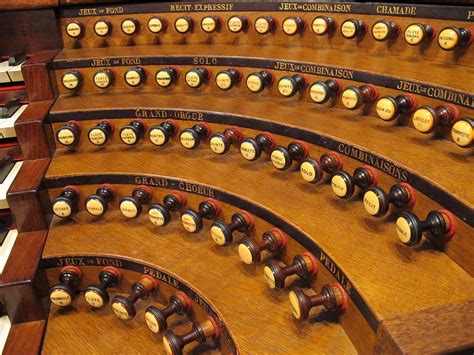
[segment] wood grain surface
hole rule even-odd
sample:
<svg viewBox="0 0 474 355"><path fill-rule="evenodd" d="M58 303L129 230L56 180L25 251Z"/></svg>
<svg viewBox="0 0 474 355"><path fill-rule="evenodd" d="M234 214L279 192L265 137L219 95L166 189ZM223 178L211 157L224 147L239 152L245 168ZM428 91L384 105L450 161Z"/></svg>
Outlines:
<svg viewBox="0 0 474 355"><path fill-rule="evenodd" d="M2 354L9 355L18 354L18 347L21 343L21 354L30 355L38 354L41 350L43 334L46 327L46 321L36 321L34 322L16 324L12 326L4 349Z"/></svg>

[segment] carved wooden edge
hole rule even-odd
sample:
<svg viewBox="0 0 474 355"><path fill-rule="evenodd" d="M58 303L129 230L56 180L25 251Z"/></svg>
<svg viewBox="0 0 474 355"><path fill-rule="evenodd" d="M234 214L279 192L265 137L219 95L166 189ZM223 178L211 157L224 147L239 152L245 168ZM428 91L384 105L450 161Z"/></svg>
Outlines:
<svg viewBox="0 0 474 355"><path fill-rule="evenodd" d="M12 325L3 352L4 355L15 355L21 353L22 355L39 354L41 351L41 346L43 341L43 337L46 327L46 321L42 320L31 322Z"/></svg>
<svg viewBox="0 0 474 355"><path fill-rule="evenodd" d="M55 81L51 80L49 72L51 68L53 59L60 50L49 50L37 52L31 57L28 60L22 67L22 71L29 99L30 102L50 100L54 99L57 94L57 89Z"/></svg>
<svg viewBox="0 0 474 355"><path fill-rule="evenodd" d="M454 352L473 353L474 349L474 299L460 303L445 305L439 307L426 309L412 314L382 321L377 332L377 342L374 351L377 354L433 353L450 353Z"/></svg>
<svg viewBox="0 0 474 355"><path fill-rule="evenodd" d="M58 0L0 0L0 10L2 11L9 10L32 9L52 7L58 6Z"/></svg>
<svg viewBox="0 0 474 355"><path fill-rule="evenodd" d="M49 165L50 159L40 159L36 160L28 160L24 162L17 176L13 182L7 194L7 200L19 233L26 232L46 230L48 227L43 209L41 200L47 198L40 190L40 186L45 175L47 169Z"/></svg>
<svg viewBox="0 0 474 355"><path fill-rule="evenodd" d="M52 100L31 103L17 120L15 124L15 129L21 148L23 154L24 160L30 160L47 158L51 158L51 152L48 145L49 137L48 133L49 131L44 125L53 102Z"/></svg>

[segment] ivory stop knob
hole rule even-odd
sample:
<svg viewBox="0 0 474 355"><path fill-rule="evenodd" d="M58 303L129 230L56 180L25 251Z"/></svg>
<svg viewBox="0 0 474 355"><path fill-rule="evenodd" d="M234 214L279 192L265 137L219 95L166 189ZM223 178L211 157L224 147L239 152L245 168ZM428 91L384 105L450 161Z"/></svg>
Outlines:
<svg viewBox="0 0 474 355"><path fill-rule="evenodd" d="M121 141L125 144L130 146L137 144L141 140L146 129L146 124L141 120L137 119L132 121L127 125L121 128L119 134Z"/></svg>
<svg viewBox="0 0 474 355"><path fill-rule="evenodd" d="M100 216L104 215L107 211L108 207L108 203L110 203L114 198L116 194L115 188L108 184L103 184L97 189L95 194L88 196L85 201L85 208L91 215L96 216Z"/></svg>
<svg viewBox="0 0 474 355"><path fill-rule="evenodd" d="M186 203L186 198L182 192L177 190L175 190L163 197L163 204L155 204L151 205L148 211L148 215L150 220L154 225L159 226L164 226L168 224L171 219L171 215L170 211L177 211L181 209Z"/></svg>
<svg viewBox="0 0 474 355"><path fill-rule="evenodd" d="M378 187L369 187L364 194L363 201L366 212L375 217L381 217L387 214L390 204L394 205L398 208L408 208L414 205L416 198L415 191L408 183L399 183L401 184L396 184L391 187L389 192L387 193Z"/></svg>
<svg viewBox="0 0 474 355"><path fill-rule="evenodd" d="M272 135L268 132L264 132L257 135L254 139L248 138L242 140L240 146L240 153L246 160L253 161L257 160L261 155L262 151L269 152L276 144L275 140Z"/></svg>
<svg viewBox="0 0 474 355"><path fill-rule="evenodd" d="M132 191L132 196L128 196L123 198L119 204L119 208L122 215L128 218L134 218L138 217L141 213L142 209L142 205L147 203L151 200L152 194L150 189L146 186L140 185Z"/></svg>
<svg viewBox="0 0 474 355"><path fill-rule="evenodd" d="M451 132L452 140L459 146L465 148L472 146L474 135L474 120L468 117L463 117L453 125Z"/></svg>
<svg viewBox="0 0 474 355"><path fill-rule="evenodd" d="M165 308L161 309L155 306L151 306L146 309L145 314L145 320L148 327L151 332L155 333L159 333L168 328L167 319L174 314L184 315L189 312L192 308L192 300L183 292L179 291L170 297L169 303Z"/></svg>
<svg viewBox="0 0 474 355"><path fill-rule="evenodd" d="M118 269L114 267L106 267L102 269L98 276L100 283L99 285L88 285L84 291L84 297L86 301L91 307L96 308L101 308L109 302L109 296L106 290L108 288L117 286L122 276L122 272Z"/></svg>
<svg viewBox="0 0 474 355"><path fill-rule="evenodd" d="M292 275L296 275L303 279L310 279L316 275L318 270L316 258L311 253L303 253L305 254L295 256L291 265L282 265L276 261L269 261L264 268L264 276L270 289L281 289L285 287L285 279Z"/></svg>
<svg viewBox="0 0 474 355"><path fill-rule="evenodd" d="M211 219L216 217L220 214L221 210L221 206L220 202L212 198L208 198L199 204L199 211L197 212L191 209L188 209L182 212L181 218L181 222L184 228L188 232L193 233L197 233L202 229L203 225L203 219Z"/></svg>
<svg viewBox="0 0 474 355"><path fill-rule="evenodd" d="M205 139L210 136L212 132L210 126L205 122L201 122L203 123L196 124L191 128L187 128L182 131L179 136L180 142L182 146L188 149L193 149L197 148L200 144L201 140Z"/></svg>
<svg viewBox="0 0 474 355"><path fill-rule="evenodd" d="M352 176L344 171L339 171L335 173L331 179L331 186L334 192L337 196L341 198L346 199L350 197L354 194L356 186L362 189L365 189L371 186L376 186L378 182L378 175L375 169L369 166L363 166L355 169Z"/></svg>
<svg viewBox="0 0 474 355"><path fill-rule="evenodd" d="M255 20L254 25L255 31L259 34L264 35L274 31L276 26L276 23L273 17L269 16L263 16L259 17Z"/></svg>
<svg viewBox="0 0 474 355"><path fill-rule="evenodd" d="M140 26L139 21L133 18L129 18L124 20L123 20L121 24L121 29L123 33L130 36L135 34L138 33Z"/></svg>
<svg viewBox="0 0 474 355"><path fill-rule="evenodd" d="M396 222L396 230L398 238L404 244L408 246L417 246L421 241L423 233L428 232L432 237L437 238L443 237L447 239L453 237L457 230L457 223L453 215L448 210L441 210L439 211L432 211L427 215L426 219L422 221L413 213L406 211L401 213Z"/></svg>
<svg viewBox="0 0 474 355"><path fill-rule="evenodd" d="M340 284L337 283L331 286L327 284L323 286L319 294L310 296L304 293L303 290L297 287L292 289L289 294L289 299L293 315L296 319L301 320L308 319L309 313L310 310L315 307L322 306L328 310L333 312L346 310L348 305L348 298L346 292Z"/></svg>
<svg viewBox="0 0 474 355"><path fill-rule="evenodd" d="M64 146L71 148L75 147L80 141L80 137L81 129L78 122L71 120L57 130L56 135L57 141Z"/></svg>
<svg viewBox="0 0 474 355"><path fill-rule="evenodd" d="M129 320L133 318L136 314L135 303L140 299L146 299L151 292L158 289L158 284L157 280L152 277L148 275L143 275L139 280L132 285L132 293L128 297L120 296L115 296L112 300L112 309L116 316L123 320Z"/></svg>
<svg viewBox="0 0 474 355"><path fill-rule="evenodd" d="M81 88L83 81L83 77L81 73L77 71L69 71L67 72L66 72L62 75L61 82L63 86L64 87L69 90L77 90Z"/></svg>
<svg viewBox="0 0 474 355"><path fill-rule="evenodd" d="M88 138L90 143L97 146L101 146L105 145L112 136L114 130L114 126L110 121L106 120L101 120L97 125L91 128L88 132Z"/></svg>
<svg viewBox="0 0 474 355"><path fill-rule="evenodd" d="M226 129L225 129L223 133L217 133L212 135L209 141L209 145L212 151L217 154L221 155L226 154L229 150L231 145L235 143L240 143L243 137L243 134L240 128L232 126Z"/></svg>
<svg viewBox="0 0 474 355"><path fill-rule="evenodd" d="M60 283L52 286L49 290L49 297L52 303L58 306L62 307L69 306L72 302L78 293L77 288L82 277L81 269L75 266L66 266L61 269L59 277Z"/></svg>
<svg viewBox="0 0 474 355"><path fill-rule="evenodd" d="M416 100L413 95L407 94L403 94L396 97L384 96L379 99L376 104L376 112L379 118L385 121L390 121L396 119L399 115L403 115L407 114L411 112L415 109L417 104Z"/></svg>
<svg viewBox="0 0 474 355"><path fill-rule="evenodd" d="M256 240L246 237L240 243L238 247L238 252L241 259L245 264L255 264L261 261L261 255L263 251L268 251L273 257L281 254L286 247L288 239L287 235L279 229L273 227L271 230L263 233L261 240Z"/></svg>
<svg viewBox="0 0 474 355"><path fill-rule="evenodd" d="M168 25L168 22L162 17L153 17L148 20L147 26L149 31L154 34L158 34L165 31Z"/></svg>
<svg viewBox="0 0 474 355"><path fill-rule="evenodd" d="M193 29L194 23L192 18L188 16L184 16L176 19L174 25L176 31L181 34L185 34L192 31Z"/></svg>
<svg viewBox="0 0 474 355"><path fill-rule="evenodd" d="M439 47L444 50L449 51L462 48L469 46L472 41L472 34L470 30L466 28L462 28L453 26L449 26L442 29L438 34L437 38Z"/></svg>
<svg viewBox="0 0 474 355"><path fill-rule="evenodd" d="M433 39L434 32L431 26L424 24L418 23L414 23L407 26L404 33L404 39L409 45L416 46L428 43Z"/></svg>
<svg viewBox="0 0 474 355"><path fill-rule="evenodd" d="M156 146L162 146L166 144L172 136L176 134L179 129L179 126L177 122L171 119L167 119L158 125L153 125L155 126L150 127L148 134L149 140Z"/></svg>
<svg viewBox="0 0 474 355"><path fill-rule="evenodd" d="M233 214L231 218L232 223L226 224L222 221L219 220L214 222L210 229L210 233L211 237L216 244L221 245L226 245L230 244L233 240L233 232L237 230L242 233L248 233L254 226L254 217L246 211L242 210L238 212Z"/></svg>
<svg viewBox="0 0 474 355"><path fill-rule="evenodd" d="M77 212L78 208L78 202L80 193L78 188L74 186L70 185L64 188L61 192L59 196L55 198L52 202L52 210L54 214L58 217L62 218L66 218L70 217Z"/></svg>

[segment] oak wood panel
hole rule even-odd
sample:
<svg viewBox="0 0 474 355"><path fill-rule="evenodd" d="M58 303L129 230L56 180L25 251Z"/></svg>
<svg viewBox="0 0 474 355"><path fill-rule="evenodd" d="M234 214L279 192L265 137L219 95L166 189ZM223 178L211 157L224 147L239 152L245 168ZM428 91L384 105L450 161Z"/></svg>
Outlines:
<svg viewBox="0 0 474 355"><path fill-rule="evenodd" d="M56 95L57 89L54 82L50 78L49 72L52 59L57 54L58 50L50 50L48 51L44 51L38 52L28 59L28 61L23 65L22 70L27 91L30 102L50 100L54 99Z"/></svg>
<svg viewBox="0 0 474 355"><path fill-rule="evenodd" d="M337 50L337 54L345 52L351 52L366 59L365 53L369 53L371 57L381 57L388 61L432 62L442 64L455 64L463 66L472 66L473 52L471 47L464 51L448 52L441 49L438 45L435 37L428 46L411 46L406 43L403 37L403 32L408 25L417 22L429 24L437 34L445 26L457 26L470 28L470 24L463 21L428 19L405 16L369 15L345 13L341 14L326 12L296 12L292 10L279 12L268 11L192 12L173 12L167 13L153 12L146 14L129 14L105 15L80 17L64 18L60 19L60 28L65 48L69 49L90 47L119 46L150 44L167 44L171 43L192 45L196 43L203 43L215 45L230 44L239 46L251 43L260 46L269 46L282 45L286 48L297 47L302 50L306 48L311 51L313 56L321 49L331 48ZM380 20L386 20L396 22L400 27L400 34L395 41L378 42L373 39L370 32L373 24ZM345 20L352 18L364 21L367 26L367 32L360 41L343 39L339 31L341 25ZM319 15L332 17L336 23L336 30L333 35L316 36L311 29L312 20ZM304 19L308 25L302 35L289 36L285 35L281 28L283 20L291 16L298 16ZM277 23L277 28L273 34L261 35L254 30L253 25L256 19L264 15L274 17ZM204 32L200 27L200 20L207 15L213 15L222 18L222 27L219 32L210 34ZM227 22L230 17L237 15L246 15L249 20L249 30L235 34L227 28ZM151 33L147 28L147 21L154 16L163 16L168 22L168 27L166 31L158 35ZM194 21L194 31L183 35L174 30L174 21L181 16L190 16ZM121 22L129 17L137 19L141 27L139 33L133 36L125 35L120 29ZM94 33L93 26L99 19L107 19L113 27L112 34L104 39ZM78 40L70 37L66 34L65 27L70 21L78 21L84 25L84 36ZM449 11L449 7L439 7L444 11Z"/></svg>
<svg viewBox="0 0 474 355"><path fill-rule="evenodd" d="M50 7L54 7L58 5L58 0L33 0L35 1L27 0L0 0L0 10L11 10L28 9L32 9Z"/></svg>
<svg viewBox="0 0 474 355"><path fill-rule="evenodd" d="M49 159L32 160L25 161L12 184L7 195L7 199L16 224L16 227L20 233L47 229L47 225L44 216L41 204L41 194L39 190L41 182L49 164Z"/></svg>
<svg viewBox="0 0 474 355"><path fill-rule="evenodd" d="M99 59L117 56L127 56L131 57L164 55L173 56L187 56L196 57L203 56L220 57L241 57L244 52L247 57L264 58L276 60L297 61L305 63L314 63L350 69L354 69L393 76L398 78L415 80L444 86L470 92L474 92L474 84L465 78L474 76L474 68L464 67L455 63L441 65L433 64L427 65L426 61L409 58L375 56L369 56L350 51L344 51L339 48L318 48L317 50L298 46L286 47L279 45L266 46L257 44L218 44L174 44L140 45L128 47L84 48L72 50L62 50L55 59L55 61L63 60L70 61L82 59L86 60L95 58ZM96 70L102 67L98 64ZM122 77L116 77L122 82ZM58 87L62 86L58 82ZM61 92L65 92L63 87Z"/></svg>
<svg viewBox="0 0 474 355"><path fill-rule="evenodd" d="M56 49L60 47L60 36L57 27L57 19L53 9L44 9L40 10L16 11L1 12L2 20L0 24L0 42L2 45L0 49L0 55L26 54L30 54L38 51ZM29 1L29 5L34 5L44 0L36 0L34 1ZM2 0L4 10L6 5L12 3L7 0ZM21 2L25 4L26 0Z"/></svg>
<svg viewBox="0 0 474 355"><path fill-rule="evenodd" d="M54 101L43 101L29 104L27 108L15 123L15 131L25 160L32 160L36 159L49 158L51 155L45 130L44 123L46 119L53 102Z"/></svg>
<svg viewBox="0 0 474 355"><path fill-rule="evenodd" d="M425 245L415 249L406 248L396 241L394 226L390 219L376 220L367 217L366 213L354 198L351 202L338 200L328 186L309 186L300 181L292 172L284 173L276 172L263 160L251 163L242 161L241 157L232 154L225 157L203 156L200 151L183 152L181 148L170 146L158 156L156 150L140 150L140 160L135 153L127 159L123 153L83 154L54 159L47 174L48 178L78 174L87 174L103 172L157 174L164 176L176 176L217 187L264 206L281 218L313 238L351 278L369 304L381 318L408 313L424 308L471 297L474 285L470 276L444 254L435 251ZM438 283L440 274L447 278L445 286ZM472 234L459 234L458 238L472 238ZM147 161L154 162L148 166L142 164ZM113 167L107 164L114 160Z"/></svg>
<svg viewBox="0 0 474 355"><path fill-rule="evenodd" d="M108 217L115 221L112 225L105 220L89 223L90 217L80 213L74 223L54 220L43 255L44 257L83 254L106 255L122 255L156 265L166 270L193 287L197 292L210 302L221 315L233 338L242 353L264 352L268 349L276 349L280 346L288 351L310 351L316 348L324 352L333 352L340 348L350 353L355 350L339 324L332 322L311 322L299 324L293 321L286 292L269 291L263 277L262 267L245 267L239 259L235 249L221 248L212 245L207 230L191 235L183 232L177 219L174 219L166 229L159 230L137 220L127 221L126 227L122 224L123 218L117 211L112 211ZM137 322L127 326L143 333L140 339L147 335L147 330L143 320L143 312L146 307L146 302L137 303ZM136 278L124 277L119 289L126 290ZM112 319L110 327L115 330L115 324L124 324ZM117 234L128 233L128 238L117 238ZM253 336L257 326L260 333L259 336ZM106 309L107 318L111 320L110 310ZM97 274L87 274L92 279Z"/></svg>
<svg viewBox="0 0 474 355"><path fill-rule="evenodd" d="M377 345L374 352L378 354L412 353L467 352L474 350L474 300L466 302L446 305L440 307L427 309L407 316L392 319L384 321L379 329Z"/></svg>
<svg viewBox="0 0 474 355"><path fill-rule="evenodd" d="M469 188L469 182L472 178L472 169L469 168L474 158L471 149L461 149L453 143L436 139L428 139L412 129L397 125L391 124L347 110L339 110L289 99L277 100L260 95L252 96L252 101L246 100L247 96L243 96L231 91L224 96L217 96L197 90L193 95L165 91L159 95L158 103L155 95L142 93L139 97L130 95L114 95L112 100L110 95L98 95L92 98L71 97L58 99L51 111L51 115L77 111L77 116L72 115L72 119L81 119L81 112L107 109L134 108L180 109L195 112L209 112L209 102L212 102L212 112L221 112L258 118L262 122L261 126L263 130L272 130L272 122L278 122L293 127L301 127L330 137L334 137L364 148L386 157L421 176L444 189L469 206L474 206L474 191ZM97 152L102 149L93 148L87 143L77 150L81 153L86 147ZM118 142L116 132L113 142ZM227 123L225 117L222 123ZM60 125L54 125L55 130Z"/></svg>
<svg viewBox="0 0 474 355"><path fill-rule="evenodd" d="M43 334L46 327L46 321L42 320L41 321L37 321L12 325L3 352L6 355L12 355L17 354L20 350L22 354L29 355L38 354L41 350Z"/></svg>

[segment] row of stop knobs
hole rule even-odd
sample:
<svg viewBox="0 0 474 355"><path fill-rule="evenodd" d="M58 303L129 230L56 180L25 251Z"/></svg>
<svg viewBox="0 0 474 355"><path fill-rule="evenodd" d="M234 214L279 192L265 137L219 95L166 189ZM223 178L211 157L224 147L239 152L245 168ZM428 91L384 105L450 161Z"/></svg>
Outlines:
<svg viewBox="0 0 474 355"><path fill-rule="evenodd" d="M322 155L320 159L308 158L307 150L303 142L294 142L289 144L288 149L276 146L271 155L272 164L281 168L294 159L298 162L301 174L306 181L314 183L321 181L326 173L333 192L341 199L352 199L358 187L366 212L375 217L382 217L388 213L392 204L398 209L410 209L416 202L416 191L408 183L400 183L392 185L388 193L378 186L378 175L375 169L369 166L357 167L352 174L343 170L343 161L337 152L329 152ZM406 210L397 214L396 231L399 238L405 245L415 246L421 243L423 232L429 232L431 236L446 240L454 235L457 229L457 224L453 215L448 210L431 211L425 221L421 221L415 214ZM148 209L149 220L156 226L165 226L171 221L172 213L183 209L187 203L185 195L181 191L175 190L164 196L162 203L152 203ZM198 210L186 209L181 213L181 222L186 231L194 233L203 229L203 219L213 219L220 215L221 207L217 200L210 198L200 202ZM232 216L232 223L228 225L222 221L216 221L211 228L211 236L218 245L226 245L232 242L232 232L236 230L243 232L249 229L253 224L253 217L244 210ZM120 211L126 218L136 218L141 214L144 204L148 204L153 198L152 189L142 185L135 188L130 196L123 197L119 204ZM102 216L107 212L109 203L116 197L116 190L112 185L104 184L97 189L95 194L89 195L85 200L84 205L87 212L96 217ZM79 189L74 186L66 186L60 194L52 203L52 209L55 215L62 218L68 218L78 211ZM271 136L264 133L257 136L255 142L271 142Z"/></svg>
<svg viewBox="0 0 474 355"><path fill-rule="evenodd" d="M383 119L389 121L396 118L400 114L404 114L414 111L412 118L414 128L423 133L430 133L438 126L447 126L454 123L452 127L451 134L453 141L461 147L466 148L472 146L474 135L474 120L468 117L459 118L459 112L455 106L447 104L435 107L423 106L415 110L416 102L411 95L400 95L394 98L390 97L382 97L377 103L376 113ZM220 133L212 134L211 130L207 123L202 122L180 132L179 140L184 147L190 149L198 148L202 140L209 138L210 149L217 154L225 154L232 144L239 143L243 138L242 131L237 127L231 127ZM148 137L151 143L157 146L163 146L180 130L176 121L169 119L158 125L151 126L148 132ZM136 119L121 128L119 132L119 138L124 144L132 146L138 144L143 138L148 127L143 120ZM88 131L87 137L90 143L97 146L104 146L110 139L114 131L114 124L109 120L102 120ZM78 122L70 121L58 129L56 135L58 143L73 149L80 141L81 128ZM359 107L370 100L361 95L372 90L370 85L364 85L359 89L354 87L346 89L347 95L343 96L343 100L354 109Z"/></svg>
<svg viewBox="0 0 474 355"><path fill-rule="evenodd" d="M186 315L193 318L193 302L187 294L182 291L178 291L169 298L169 304L165 307L149 306L145 311L145 321L150 331L154 333L160 333L167 330L163 338L163 343L167 354L181 354L184 346L194 341L202 343L208 338L218 339L220 334L220 328L214 317L209 316L202 322L194 322L190 331L180 336L168 329L168 319L174 315ZM339 313L344 312L348 306L348 297L344 289L339 283L332 285L324 285L319 294L308 295L299 287L292 288L289 294L289 299L293 315L298 320L307 319L312 308L322 306L327 310ZM295 256L292 264L283 266L277 263L270 263L265 268L265 277L270 287L275 288L284 288L285 279L292 274L310 280L317 274L317 264L312 254L306 253ZM157 280L149 275L142 275L132 286L132 292L127 296L118 295L112 298L111 305L113 311L117 317L123 320L129 320L134 318L136 314L135 304L140 299L145 300L153 293L158 292L159 285ZM60 283L50 287L50 301L58 307L66 307L71 305L75 297L80 293L78 289L82 276L81 268L74 266L67 266L61 269L59 277ZM87 286L83 291L84 300L93 308L103 308L109 301L109 295L107 289L115 287L120 283L122 276L122 271L114 267L105 267L99 274L100 284Z"/></svg>

